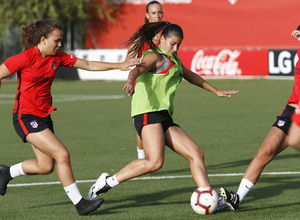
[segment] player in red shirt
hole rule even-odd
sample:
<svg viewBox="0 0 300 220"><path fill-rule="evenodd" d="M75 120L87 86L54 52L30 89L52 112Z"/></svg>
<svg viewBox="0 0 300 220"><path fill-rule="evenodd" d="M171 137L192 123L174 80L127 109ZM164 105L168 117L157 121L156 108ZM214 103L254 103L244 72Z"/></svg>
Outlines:
<svg viewBox="0 0 300 220"><path fill-rule="evenodd" d="M289 133L288 144L293 147L299 150L300 150L300 103L298 100L298 105L293 115L292 116L292 124ZM299 95L300 93L300 61L298 61L296 66L295 69L294 75L295 79L295 84L293 88L293 93ZM299 43L300 41L300 31L298 30L296 30L292 32L292 36L293 36L298 39ZM295 103L299 98L295 95L294 95L289 98L295 99ZM300 56L300 48L297 52L298 56L299 58ZM296 82L297 79L297 84Z"/></svg>
<svg viewBox="0 0 300 220"><path fill-rule="evenodd" d="M51 20L34 20L26 26L22 28L21 39L23 48L23 52L8 59L0 66L0 88L2 79L3 79L16 72L18 77L18 86L13 113L13 120L16 131L23 141L30 143L37 159L29 159L10 167L5 165L0 165L0 195L5 196L8 182L15 177L26 175L49 174L53 172L55 163L57 163L57 175L68 196L75 206L79 215L85 215L96 210L104 201L102 198L91 201L85 200L80 193L74 178L71 166L69 152L62 142L55 135L53 129L53 123L49 114L57 108L52 107L51 86L54 79L56 70L61 66L68 66L93 71L101 71L115 69L128 70L130 66L138 64L138 59L131 59L121 63L109 63L93 61L88 61L74 57L58 50L60 48L63 35L62 27L58 22Z"/></svg>
<svg viewBox="0 0 300 220"><path fill-rule="evenodd" d="M291 125L291 118L293 114L296 107L300 100L300 61L298 61L295 67L294 72L294 82L293 91L287 102L287 104L280 116L278 116L269 133L263 142L259 150L256 155L251 162L245 173L243 178L239 186L237 193L230 192L222 186L220 190L220 195L225 199L230 207L232 211L238 209L243 200L248 193L253 187L256 183L265 166L278 154L288 147L291 141L288 142L288 136ZM300 32L296 30L291 33L300 43ZM297 53L297 56L300 57L300 48ZM300 128L297 135L299 137ZM300 116L296 114L295 118Z"/></svg>

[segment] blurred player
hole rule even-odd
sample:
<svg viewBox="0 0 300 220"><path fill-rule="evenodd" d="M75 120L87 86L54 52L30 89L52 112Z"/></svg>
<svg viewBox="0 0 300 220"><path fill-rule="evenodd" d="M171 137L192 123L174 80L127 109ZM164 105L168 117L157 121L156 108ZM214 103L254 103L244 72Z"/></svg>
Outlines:
<svg viewBox="0 0 300 220"><path fill-rule="evenodd" d="M289 144L296 145L296 143L291 138L288 143L288 135L291 123L291 117L300 100L300 61L298 61L295 67L294 74L294 82L293 91L291 95L287 101L287 105L283 110L280 116L278 116L269 133L263 142L259 150L247 169L242 180L241 181L237 193L230 192L223 187L220 190L220 195L226 200L232 211L238 209L243 200L256 183L262 172L264 168L274 157L285 149L286 149ZM292 32L292 36L293 36L300 41L300 32L296 30ZM299 139L300 133L297 133L297 135L292 135L292 138ZM298 57L300 57L300 48L297 53Z"/></svg>
<svg viewBox="0 0 300 220"><path fill-rule="evenodd" d="M162 21L163 16L163 12L162 5L157 1L152 1L147 4L146 9L145 20L145 24L154 22L158 22ZM129 50L132 53L128 53L126 59L133 58L137 56L139 59L142 55L144 50L150 49L149 48L149 44L148 46L146 42L139 51L132 51L130 47ZM143 159L145 158L145 154L143 148L142 143L138 134L136 135L137 147L137 151L138 157L139 159ZM156 35L152 39L155 44L158 44L160 36L161 33L160 33Z"/></svg>
<svg viewBox="0 0 300 220"><path fill-rule="evenodd" d="M129 45L134 45L132 48L136 53L146 41L151 49L144 52L140 64L130 71L127 81L123 89L132 97L131 112L136 130L140 137L145 151L146 158L134 160L114 175L110 176L106 173L101 174L97 181L90 189L88 196L89 199L94 199L100 194L106 192L120 183L138 176L153 172L158 170L164 165L165 145L189 161L193 179L197 186L210 186L204 162L204 155L203 151L184 130L174 123L172 118L173 112L173 102L177 85L184 79L193 84L213 93L219 97L229 97L239 91L218 90L207 82L197 74L189 70L183 70L180 58L176 55L183 39L183 31L178 25L165 22L156 22L154 23L145 24L129 39ZM158 47L154 44L152 40L155 34L163 30Z"/></svg>
<svg viewBox="0 0 300 220"><path fill-rule="evenodd" d="M292 116L292 122L291 127L289 132L288 143L291 146L297 149L298 150L300 150L300 101L293 115ZM292 36L294 36L300 43L300 30L299 25L298 29L292 32ZM298 60L296 67L295 68L295 72L294 77L297 77L298 79L300 72L300 65ZM297 53L298 55L299 58L300 56L300 48ZM300 81L300 79L297 80Z"/></svg>
<svg viewBox="0 0 300 220"><path fill-rule="evenodd" d="M58 22L51 20L34 20L26 26L22 28L21 37L23 52L8 59L0 66L0 88L2 79L7 77L16 72L18 77L18 85L13 114L13 122L16 132L20 136L24 143L29 141L37 159L29 159L10 167L5 165L0 165L0 195L5 196L8 182L14 178L20 176L52 173L57 162L57 175L68 196L75 206L79 215L84 215L96 210L102 204L104 200L100 199L92 201L85 200L80 193L74 178L71 166L69 152L62 142L54 135L53 124L49 113L57 109L52 106L51 86L54 79L56 70L61 66L65 66L79 68L92 71L101 71L115 69L128 70L130 66L140 63L135 59L131 59L121 63L109 63L88 61L80 59L57 50L59 50L63 36L62 26Z"/></svg>

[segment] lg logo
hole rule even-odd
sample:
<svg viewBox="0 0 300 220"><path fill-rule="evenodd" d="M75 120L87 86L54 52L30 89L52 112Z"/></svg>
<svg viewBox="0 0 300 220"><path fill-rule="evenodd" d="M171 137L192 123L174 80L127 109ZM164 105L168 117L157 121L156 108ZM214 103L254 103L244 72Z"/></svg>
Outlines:
<svg viewBox="0 0 300 220"><path fill-rule="evenodd" d="M298 60L297 51L295 50L270 50L269 53L269 71L270 75L280 75L293 76L293 71L296 64Z"/></svg>

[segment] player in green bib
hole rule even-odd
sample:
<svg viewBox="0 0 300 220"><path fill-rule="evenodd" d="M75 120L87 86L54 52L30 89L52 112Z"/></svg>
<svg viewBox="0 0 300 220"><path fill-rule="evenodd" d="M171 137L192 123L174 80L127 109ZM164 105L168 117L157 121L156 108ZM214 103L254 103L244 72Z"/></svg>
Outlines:
<svg viewBox="0 0 300 220"><path fill-rule="evenodd" d="M184 67L181 63L180 59L177 55L177 51L183 39L183 32L180 26L166 22L157 22L142 25L138 30L129 40L128 44L133 51L138 51L146 42L151 49L144 51L140 64L130 71L127 82L124 87L129 96L132 96L132 108L131 115L134 120L134 124L138 134L141 138L146 157L145 159L138 159L131 162L113 176L106 173L102 173L95 184L91 188L88 194L88 199L93 199L122 182L132 178L159 170L163 166L165 150L165 145L171 149L185 158L189 161L192 175L194 181L198 187L204 186L209 187L210 186L204 162L204 155L203 151L182 128L173 122L172 116L174 107L173 104L176 88L183 78L189 82L213 93L220 97L229 97L234 94L238 94L238 91L219 90L208 83L200 76ZM152 38L163 29L158 47L153 43Z"/></svg>
<svg viewBox="0 0 300 220"><path fill-rule="evenodd" d="M141 58L141 62L143 62L144 58L150 53L157 53L161 55L164 60L163 65L155 69L145 73L138 77L136 81L135 92L133 96L132 101L131 116L133 117L140 114L149 112L153 112L163 110L167 110L172 117L173 113L173 102L177 85L180 83L183 77L183 73L180 59L177 55L173 55L166 52L163 49L157 48L156 52L151 49L144 52Z"/></svg>

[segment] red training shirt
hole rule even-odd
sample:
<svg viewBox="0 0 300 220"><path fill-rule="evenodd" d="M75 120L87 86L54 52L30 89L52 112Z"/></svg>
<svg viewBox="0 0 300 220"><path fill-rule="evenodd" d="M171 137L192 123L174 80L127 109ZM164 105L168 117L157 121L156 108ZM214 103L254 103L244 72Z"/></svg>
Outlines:
<svg viewBox="0 0 300 220"><path fill-rule="evenodd" d="M18 85L13 113L18 113L18 118L23 114L28 114L44 118L48 116L56 108L52 106L51 86L55 77L55 73L59 66L65 66L72 67L78 59L72 55L69 55L63 52L59 51L54 55L48 56L44 58L41 56L37 46L36 46L9 58L3 63L12 74L17 72L18 81Z"/></svg>
<svg viewBox="0 0 300 220"><path fill-rule="evenodd" d="M300 100L300 60L298 60L294 69L294 82L293 91L287 102L288 103L293 103L298 104ZM300 49L298 49L297 53L298 59L300 56Z"/></svg>

